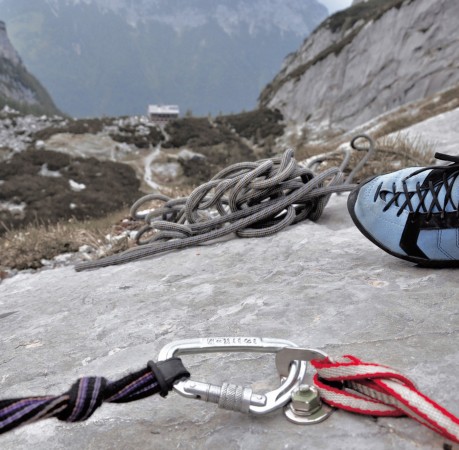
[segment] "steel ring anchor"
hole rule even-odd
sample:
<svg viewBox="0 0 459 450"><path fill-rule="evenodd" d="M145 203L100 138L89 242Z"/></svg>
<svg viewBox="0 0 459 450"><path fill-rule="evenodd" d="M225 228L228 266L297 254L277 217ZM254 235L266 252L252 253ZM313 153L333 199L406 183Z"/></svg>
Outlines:
<svg viewBox="0 0 459 450"><path fill-rule="evenodd" d="M306 384L301 384L291 392L291 401L284 406L284 413L286 417L290 422L303 425L316 424L321 422L328 418L334 411L334 409L322 403L320 399L320 391L314 386L310 386ZM316 359L320 360L328 357L326 354L318 350L294 347L290 348L287 347L276 353L276 367L282 378L287 373L292 362L297 360L306 361L310 361Z"/></svg>
<svg viewBox="0 0 459 450"><path fill-rule="evenodd" d="M265 394L254 394L251 388L225 383L220 386L191 380L182 380L177 382L173 389L184 397L198 399L218 404L220 408L261 415L266 414L282 407L291 401L292 394L304 381L306 374L307 364L306 360L288 361L288 368L281 373L281 385L276 389ZM277 353L286 348L296 348L296 344L286 340L254 337L215 337L209 338L190 339L173 342L165 346L159 353L158 362L179 355L221 352L244 352Z"/></svg>

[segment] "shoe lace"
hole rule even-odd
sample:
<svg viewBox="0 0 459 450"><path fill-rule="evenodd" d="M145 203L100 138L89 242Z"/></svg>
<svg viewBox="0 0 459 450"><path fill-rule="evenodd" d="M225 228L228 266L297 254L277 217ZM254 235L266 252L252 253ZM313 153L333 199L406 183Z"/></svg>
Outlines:
<svg viewBox="0 0 459 450"><path fill-rule="evenodd" d="M417 213L422 212L427 214L426 219L428 222L434 212L439 213L442 219L449 203L459 218L459 212L458 205L454 203L452 196L452 191L454 183L459 175L459 157L439 153L435 153L435 158L439 160L451 162L452 164L441 166L431 166L420 169L412 173L402 181L402 191L397 191L395 182L392 186L392 196L388 201L382 211L386 211L393 205L399 208L396 216L400 216L407 207L410 212ZM416 189L411 191L407 187L406 180L427 170L435 170L435 176L428 180L427 185L421 185L418 181L416 184ZM439 193L444 186L445 188L445 194L442 200L439 197ZM426 199L429 193L431 194L430 205L426 205ZM416 196L420 200L416 207L412 204ZM383 182L378 187L375 198L379 195Z"/></svg>

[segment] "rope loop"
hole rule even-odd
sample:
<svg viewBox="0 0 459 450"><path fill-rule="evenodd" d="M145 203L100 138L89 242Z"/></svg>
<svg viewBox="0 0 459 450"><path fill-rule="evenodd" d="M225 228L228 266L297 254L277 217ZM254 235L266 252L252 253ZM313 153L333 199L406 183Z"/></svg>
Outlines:
<svg viewBox="0 0 459 450"><path fill-rule="evenodd" d="M165 203L171 199L167 196L162 194L155 193L153 194L149 194L142 197L135 202L132 206L130 210L130 216L137 220L143 220L147 216L150 211L139 212L140 207L149 202L154 201L161 201Z"/></svg>
<svg viewBox="0 0 459 450"><path fill-rule="evenodd" d="M333 360L329 359L310 361L317 372L313 379L314 385L319 389L322 400L331 406L356 413L374 416L409 416L420 423L454 442L459 443L459 419L441 406L420 392L414 383L408 378L390 367L372 363L366 363L351 355L347 355Z"/></svg>

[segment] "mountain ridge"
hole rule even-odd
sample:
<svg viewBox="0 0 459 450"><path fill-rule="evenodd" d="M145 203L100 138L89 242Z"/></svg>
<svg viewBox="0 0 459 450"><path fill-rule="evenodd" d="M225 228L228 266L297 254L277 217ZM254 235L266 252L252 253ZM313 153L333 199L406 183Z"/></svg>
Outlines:
<svg viewBox="0 0 459 450"><path fill-rule="evenodd" d="M284 31L293 31L299 36L304 36L306 31L312 31L304 15L304 8L305 2L301 0L256 0L250 2L246 0L222 0L218 2L206 0L195 0L192 4L188 2L184 8L181 0L170 0L166 4L160 0L141 0L134 3L129 3L123 0L44 0L52 9L57 16L62 5L75 6L83 4L88 5L97 5L102 12L114 12L125 17L127 22L134 27L140 23L146 23L151 21L170 25L175 31L180 33L184 29L198 27L212 20L216 20L222 29L230 35L236 26L243 23L247 24L251 34L263 28L268 28L274 25ZM310 4L320 5L319 1L313 0Z"/></svg>
<svg viewBox="0 0 459 450"><path fill-rule="evenodd" d="M285 55L297 48L307 34L327 16L327 9L315 0L275 0L250 2L242 0L236 2L200 0L193 2L194 7L180 8L176 16L171 13L179 2L155 2L118 0L114 2L55 0L0 0L4 16L9 20L11 38L26 63L48 89L59 106L76 117L143 114L149 103L179 104L182 112L189 111L201 115L237 112L254 108L259 91L277 73ZM214 5L208 12L207 5Z"/></svg>
<svg viewBox="0 0 459 450"><path fill-rule="evenodd" d="M6 106L13 108L23 113L44 114L61 114L46 90L41 84L25 67L20 56L11 43L8 36L5 23L0 20L0 110Z"/></svg>

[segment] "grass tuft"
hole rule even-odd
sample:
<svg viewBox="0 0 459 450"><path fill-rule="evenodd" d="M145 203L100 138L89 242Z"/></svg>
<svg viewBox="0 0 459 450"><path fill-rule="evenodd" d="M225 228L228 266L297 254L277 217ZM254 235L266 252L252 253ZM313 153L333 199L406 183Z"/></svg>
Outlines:
<svg viewBox="0 0 459 450"><path fill-rule="evenodd" d="M435 164L433 146L420 138L410 138L402 134L398 134L394 136L385 136L376 140L375 143L377 150L375 154L356 175L353 182L359 182L372 176L391 172L408 167L423 167ZM324 145L305 145L302 147L301 156L296 159L303 160L316 155L326 153L337 149L326 144ZM319 171L338 166L342 163L342 157L339 155L323 162L319 168ZM350 173L365 154L356 150L352 155L347 168L345 170L346 174Z"/></svg>
<svg viewBox="0 0 459 450"><path fill-rule="evenodd" d="M96 254L106 256L127 249L130 245L127 238L111 241L107 239L107 235L117 235L124 229L123 218L128 217L127 211L113 213L103 218L84 221L76 221L72 220L46 225L36 225L32 224L23 229L18 230L8 229L5 225L0 223L7 230L0 238L0 273L12 269L18 270L31 269L38 269L44 266L44 260L51 260L59 254L77 252L81 246L88 245Z"/></svg>

